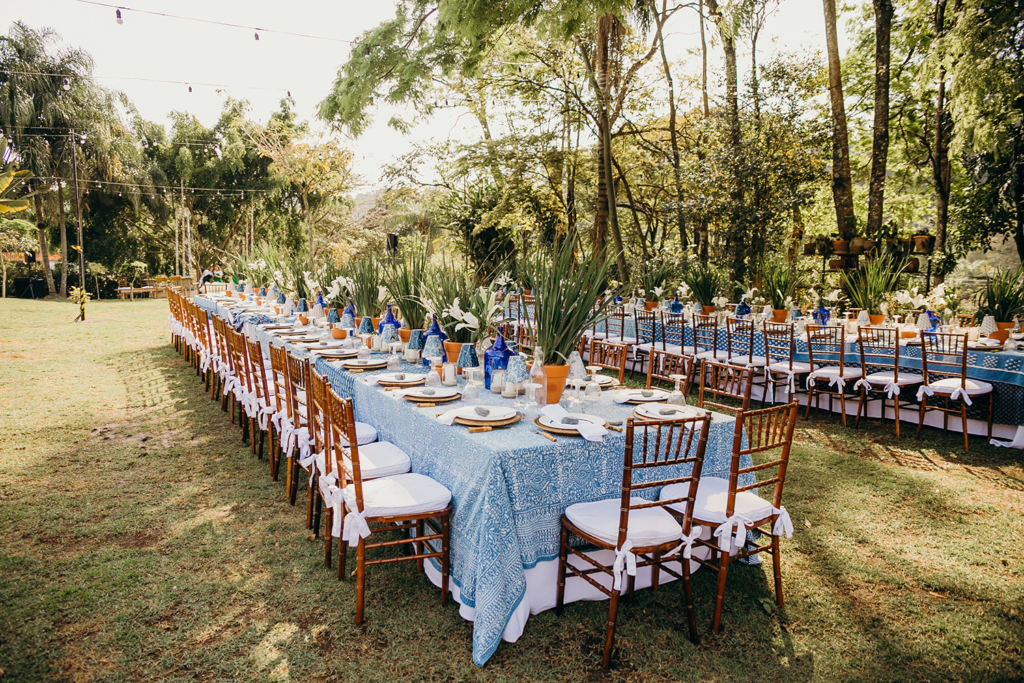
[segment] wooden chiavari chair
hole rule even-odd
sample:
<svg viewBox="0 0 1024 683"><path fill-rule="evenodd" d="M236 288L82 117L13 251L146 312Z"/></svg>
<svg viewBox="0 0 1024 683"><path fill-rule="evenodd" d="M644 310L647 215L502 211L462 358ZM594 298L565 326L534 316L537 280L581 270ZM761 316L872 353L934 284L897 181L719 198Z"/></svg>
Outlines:
<svg viewBox="0 0 1024 683"><path fill-rule="evenodd" d="M263 356L261 343L253 339L243 336L246 347L247 370L253 392L249 397L252 407L250 417L250 431L255 435L257 427L259 432L257 445L255 437L252 441L252 448L258 459L262 459L265 442L269 434L269 451L273 453L273 434L269 417L276 411L274 400L271 394L273 387L272 381L268 381L268 374ZM277 475L273 456L268 456L271 477L276 481Z"/></svg>
<svg viewBox="0 0 1024 683"><path fill-rule="evenodd" d="M291 431L287 442L284 447L286 461L286 490L290 504L294 505L296 501L300 469L305 469L300 466L300 460L309 457L314 440L309 428L308 400L310 365L308 359L301 359L286 352L288 415L291 422ZM307 508L307 525L312 523Z"/></svg>
<svg viewBox="0 0 1024 683"><path fill-rule="evenodd" d="M710 540L695 539L695 543L712 551L707 560L694 556L695 560L717 572L718 578L712 631L719 632L728 567L731 561L765 551L772 555L777 606L783 606L782 580L778 540L782 534L792 536L792 522L781 501L798 408L798 403L791 403L758 410L740 412L736 419L729 479L707 476L700 479L693 505L693 524L716 528ZM757 529L771 538L769 543L744 550L748 530ZM689 492L684 483L665 487L659 495L663 498L678 499ZM775 485L770 501L762 498L752 490ZM763 473L773 469L774 476L754 482L755 472ZM742 467L740 463L744 455L756 459L752 466ZM671 506L682 515L685 511L677 502ZM740 477L753 483L740 484ZM743 448L744 434L749 445Z"/></svg>
<svg viewBox="0 0 1024 683"><path fill-rule="evenodd" d="M441 565L441 606L447 603L449 573L451 494L446 487L427 476L411 472L369 480L363 479L352 399L342 399L331 390L328 394L330 457L326 458L329 473L336 472L338 479L337 487L327 479L325 500L331 509L331 535L339 538L338 580L345 580L347 548L354 545L356 550L356 624L361 626L364 621L365 572L367 566L402 561L415 561L422 572L424 559L437 559ZM396 545L411 546L414 554L367 559L367 551ZM404 538L373 543L367 541L374 533L386 533L401 530ZM334 463L340 464L347 459L351 466L350 473L345 467L333 468ZM438 541L441 548L434 549Z"/></svg>
<svg viewBox="0 0 1024 683"><path fill-rule="evenodd" d="M971 327L975 325L975 314L956 314L957 323L958 327Z"/></svg>
<svg viewBox="0 0 1024 683"><path fill-rule="evenodd" d="M691 345L686 345L685 341L686 327L683 313L670 313L662 312L661 330L662 342L662 351L683 355L694 356L697 350Z"/></svg>
<svg viewBox="0 0 1024 683"><path fill-rule="evenodd" d="M922 366L924 383L918 390L920 405L919 422L916 435L919 439L926 412L941 411L943 415L943 432L948 431L948 418L951 413L961 415L965 452L969 449L968 441L967 408L982 395L988 398L987 437L991 441L993 420L994 389L991 384L967 377L967 334L939 333L921 330L920 334L922 353ZM935 396L944 400L942 405L928 405L928 398Z"/></svg>
<svg viewBox="0 0 1024 683"><path fill-rule="evenodd" d="M657 345L656 334L660 325L660 311L650 311L636 309L634 313L634 320L635 340L631 347L633 361L630 370L631 378L634 374L638 362L642 364L643 360L649 358L650 352ZM664 344L662 340L662 350L664 350Z"/></svg>
<svg viewBox="0 0 1024 683"><path fill-rule="evenodd" d="M623 381L628 350L626 346L611 342L593 340L590 345L590 352L588 364L618 372L618 384L621 385Z"/></svg>
<svg viewBox="0 0 1024 683"><path fill-rule="evenodd" d="M846 427L846 417L845 402L847 381L859 380L862 375L861 368L846 367L845 326L829 326L807 325L806 329L809 361L813 369L809 374L806 382L808 399L804 418L808 420L812 405L818 411L821 395L829 395L829 412L833 411L833 399L838 397L840 403L842 424ZM828 381L827 388L817 386L820 381ZM819 400L815 402L816 393Z"/></svg>
<svg viewBox="0 0 1024 683"><path fill-rule="evenodd" d="M759 374L762 378L760 382L753 382L761 388L761 405L764 406L767 392L767 374L765 369L767 365L767 357L754 353L755 326L753 320L746 318L729 317L726 322L727 346L728 363L739 366L749 366L753 368L755 381Z"/></svg>
<svg viewBox="0 0 1024 683"><path fill-rule="evenodd" d="M729 359L728 351L718 349L719 333L716 315L694 315L693 325L696 356L697 360L704 359L725 362Z"/></svg>
<svg viewBox="0 0 1024 683"><path fill-rule="evenodd" d="M655 348L651 353L651 358L649 363L646 388L651 390L653 380L674 384L676 375L683 376L681 390L684 395L688 394L693 378L694 370L696 363L692 355L683 355L659 350Z"/></svg>
<svg viewBox="0 0 1024 683"><path fill-rule="evenodd" d="M754 373L754 368L747 366L738 366L726 363L715 362L707 359L700 359L698 407L734 415L741 411L748 411ZM722 399L730 399L739 403L739 407L721 403Z"/></svg>
<svg viewBox="0 0 1024 683"><path fill-rule="evenodd" d="M632 595L637 568L651 567L653 588L657 591L660 570L683 580L691 641L698 639L690 581L690 555L692 544L702 531L691 526L696 484L700 478L711 420L710 412L702 416L674 420L642 422L636 432L632 416L627 420L623 464L621 496L617 498L570 505L562 516L559 563L559 578L556 608L559 615L563 612L567 574L584 580L609 597L610 602L602 664L606 669L610 666L624 564L627 577L625 588ZM597 548L616 552L616 563L609 567L569 542L574 536ZM634 492L663 487L685 487L685 492L677 497L651 501L635 496ZM681 550L680 572L669 569L666 559ZM682 524L667 509L677 505ZM641 475L642 483L635 480L634 471Z"/></svg>
<svg viewBox="0 0 1024 683"><path fill-rule="evenodd" d="M217 353L214 363L216 368L215 387L211 389L211 398L215 398L218 391L221 395L221 411L227 411L229 402L231 405L231 419L234 420L234 411L233 402L229 401L230 385L232 381L233 372L228 345L227 336L230 326L218 316L212 316L213 336Z"/></svg>
<svg viewBox="0 0 1024 683"><path fill-rule="evenodd" d="M247 356L245 347L244 336L229 326L226 326L230 361L234 381L231 387L232 397L232 422L234 422L234 407L236 402L238 403L239 425L242 430L242 443L249 443L251 432L249 422L246 418L249 411L245 398L252 392L252 380L247 370Z"/></svg>
<svg viewBox="0 0 1024 683"><path fill-rule="evenodd" d="M871 400L881 400L880 419L885 421L887 400L892 400L894 413L895 437L900 438L900 408L913 406L912 400L901 401L901 392L903 387L921 385L924 381L923 375L900 370L900 359L899 328L865 327L858 328L859 346L862 378L854 385L860 392L855 427L859 425L862 410L865 418L868 418L868 407Z"/></svg>
<svg viewBox="0 0 1024 683"><path fill-rule="evenodd" d="M815 368L809 363L798 362L794 358L795 348L794 323L775 323L765 321L763 329L766 359L768 363L766 367L766 381L771 391L771 402L775 404L775 393L778 383L788 387L790 400L799 393L807 393L798 388L798 378L809 373Z"/></svg>

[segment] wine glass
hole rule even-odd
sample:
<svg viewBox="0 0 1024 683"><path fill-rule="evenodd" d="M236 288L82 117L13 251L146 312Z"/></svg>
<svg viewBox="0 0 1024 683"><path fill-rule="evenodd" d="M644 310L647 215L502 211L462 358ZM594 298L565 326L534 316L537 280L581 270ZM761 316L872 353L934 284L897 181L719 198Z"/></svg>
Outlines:
<svg viewBox="0 0 1024 683"><path fill-rule="evenodd" d="M584 405L580 394L582 385L586 382L582 379L577 379L572 381L574 392L570 392L570 396L567 402L567 411L570 413L584 413Z"/></svg>
<svg viewBox="0 0 1024 683"><path fill-rule="evenodd" d="M476 368L463 368L463 375L465 379L465 385L462 391L463 400L467 403L476 403L479 399L479 389L475 382Z"/></svg>
<svg viewBox="0 0 1024 683"><path fill-rule="evenodd" d="M398 351L401 346L401 342L392 342L389 344L390 348L390 354L387 361L387 367L388 371L397 371L401 369L401 358L398 353Z"/></svg>
<svg viewBox="0 0 1024 683"><path fill-rule="evenodd" d="M681 390L680 383L685 377L685 375L675 374L670 377L675 380L675 388L670 394L666 402L671 405L686 406L686 401L685 396Z"/></svg>
<svg viewBox="0 0 1024 683"><path fill-rule="evenodd" d="M437 370L437 367L441 360L441 357L431 357L427 359L430 364L430 370L428 371L424 386L429 387L439 387L442 385L440 376Z"/></svg>
<svg viewBox="0 0 1024 683"><path fill-rule="evenodd" d="M526 392L527 400L524 409L524 417L527 421L532 422L538 418L540 414L540 406L536 399L536 390L542 386L538 383L530 382L526 382L524 385Z"/></svg>

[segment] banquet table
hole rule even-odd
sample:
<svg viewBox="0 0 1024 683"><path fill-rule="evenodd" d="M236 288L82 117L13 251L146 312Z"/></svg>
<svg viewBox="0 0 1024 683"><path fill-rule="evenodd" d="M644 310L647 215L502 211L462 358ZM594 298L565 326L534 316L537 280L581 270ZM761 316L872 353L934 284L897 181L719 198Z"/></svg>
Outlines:
<svg viewBox="0 0 1024 683"><path fill-rule="evenodd" d="M376 427L379 440L393 442L410 456L413 472L424 474L446 486L454 495L451 534L451 582L463 616L473 620L473 661L482 666L495 651L502 639L513 641L521 634L529 615L553 606L553 564L558 558L561 515L570 504L618 497L620 493L625 434L609 431L600 444L561 435L554 444L540 435L534 425L522 421L506 428L472 434L459 425L444 426L436 415L462 402L421 409L372 382L375 372L350 373L337 362L315 357L315 370L327 378L336 394L353 398L357 419ZM702 474L728 478L735 422L731 416L713 413ZM601 398L586 401L586 412L612 420L627 420L635 406L614 404L608 391ZM508 405L509 401L481 388L479 405ZM265 343L283 343L255 325L249 332ZM404 372L424 372L424 368L403 363ZM208 301L200 306L215 312L218 306ZM753 475L746 475L740 484L753 483ZM653 497L658 491L650 489L644 495ZM535 577L528 591L528 575ZM305 353L288 344L290 351ZM743 464L752 464L746 455Z"/></svg>

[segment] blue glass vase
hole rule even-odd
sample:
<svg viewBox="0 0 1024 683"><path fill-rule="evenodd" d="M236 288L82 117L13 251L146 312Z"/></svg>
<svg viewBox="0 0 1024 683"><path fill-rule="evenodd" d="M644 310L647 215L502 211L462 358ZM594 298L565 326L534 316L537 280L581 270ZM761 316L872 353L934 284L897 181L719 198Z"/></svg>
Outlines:
<svg viewBox="0 0 1024 683"><path fill-rule="evenodd" d="M749 304L744 299L740 299L742 300L737 304L735 311L736 316L740 318L744 318L751 314L751 308Z"/></svg>
<svg viewBox="0 0 1024 683"><path fill-rule="evenodd" d="M935 332L941 323L941 321L935 313L930 310L926 311L932 326L930 331Z"/></svg>
<svg viewBox="0 0 1024 683"><path fill-rule="evenodd" d="M356 315L356 311L353 303L350 299L349 305L345 308L344 313L350 315L354 318Z"/></svg>
<svg viewBox="0 0 1024 683"><path fill-rule="evenodd" d="M436 314L432 315L432 320L431 324L425 333L425 338L429 338L431 336L438 336L442 344L442 363L447 361L446 354L443 349L443 342L448 339L448 337L439 324L437 320ZM423 363L425 367L429 368L431 363L424 357Z"/></svg>
<svg viewBox="0 0 1024 683"><path fill-rule="evenodd" d="M493 345L484 352L484 372L485 388L490 390L492 371L498 369L507 369L509 359L514 355L514 352L509 348L504 339L502 334L499 332Z"/></svg>
<svg viewBox="0 0 1024 683"><path fill-rule="evenodd" d="M309 312L309 307L306 298L300 298L297 305L295 310L300 313Z"/></svg>
<svg viewBox="0 0 1024 683"><path fill-rule="evenodd" d="M816 324L820 326L826 326L830 318L830 312L824 304L820 304L818 308L813 311L813 318Z"/></svg>
<svg viewBox="0 0 1024 683"><path fill-rule="evenodd" d="M677 314L682 313L683 309L683 304L679 300L677 293L670 304L670 313ZM739 312L737 308L737 313Z"/></svg>
<svg viewBox="0 0 1024 683"><path fill-rule="evenodd" d="M322 293L318 291L317 294L316 300L316 304L320 305L322 308L326 308L328 306L323 298Z"/></svg>
<svg viewBox="0 0 1024 683"><path fill-rule="evenodd" d="M392 304L388 304L385 317L378 323L378 333L382 333L383 329L385 325L394 325L396 330L401 327L402 323L395 318L392 312Z"/></svg>
<svg viewBox="0 0 1024 683"><path fill-rule="evenodd" d="M280 305L284 305L286 302L286 297L284 293L280 292L277 299L276 303Z"/></svg>

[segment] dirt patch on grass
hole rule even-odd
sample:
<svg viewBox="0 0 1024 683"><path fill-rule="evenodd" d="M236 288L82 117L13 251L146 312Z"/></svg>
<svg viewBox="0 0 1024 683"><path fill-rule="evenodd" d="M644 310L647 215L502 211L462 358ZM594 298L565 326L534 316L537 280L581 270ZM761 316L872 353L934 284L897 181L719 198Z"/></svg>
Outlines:
<svg viewBox="0 0 1024 683"><path fill-rule="evenodd" d="M113 542L120 547L124 549L142 549L154 547L161 541L160 537L154 534L139 532L128 534L124 534L114 537Z"/></svg>

